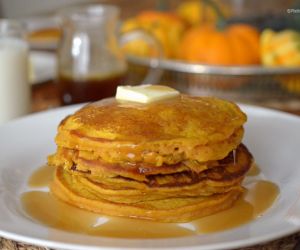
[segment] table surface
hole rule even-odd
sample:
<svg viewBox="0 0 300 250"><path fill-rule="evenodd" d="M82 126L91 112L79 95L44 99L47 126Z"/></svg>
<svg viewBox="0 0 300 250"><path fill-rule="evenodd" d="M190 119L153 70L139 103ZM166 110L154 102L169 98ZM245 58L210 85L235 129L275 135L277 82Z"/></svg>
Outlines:
<svg viewBox="0 0 300 250"><path fill-rule="evenodd" d="M300 231L299 233L291 235L287 237L283 238L273 241L249 247L242 248L236 249L239 250L300 250L300 245L296 245L300 239ZM48 248L41 247L29 245L17 242L2 238L0 238L0 249L11 250L51 250Z"/></svg>
<svg viewBox="0 0 300 250"><path fill-rule="evenodd" d="M60 106L60 102L58 96L58 89L53 81L49 81L44 83L38 84L32 86L32 112L42 111L48 109ZM295 250L300 250L300 245L296 244L300 242L300 231L298 233L266 243L244 248L240 248L239 250ZM8 239L0 238L0 249L11 250L49 250L49 248L40 247L36 246L29 245L18 242L13 241ZM300 104L299 109L287 110L292 113L300 115ZM280 104L276 106L280 108ZM284 106L282 109L285 110Z"/></svg>

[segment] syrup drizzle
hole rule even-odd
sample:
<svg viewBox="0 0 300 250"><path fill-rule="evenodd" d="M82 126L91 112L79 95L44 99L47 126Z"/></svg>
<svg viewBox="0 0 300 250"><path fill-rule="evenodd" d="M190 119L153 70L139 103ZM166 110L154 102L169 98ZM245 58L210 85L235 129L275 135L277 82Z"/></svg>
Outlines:
<svg viewBox="0 0 300 250"><path fill-rule="evenodd" d="M254 163L254 165L253 163L250 169L247 174L247 176L258 176L260 174L260 170L258 166L256 166L258 165Z"/></svg>
<svg viewBox="0 0 300 250"><path fill-rule="evenodd" d="M235 204L232 208L188 223L162 223L146 221L137 219L115 218L104 216L76 208L58 200L48 192L36 191L24 192L21 198L23 207L27 214L35 221L53 228L84 234L117 238L164 238L181 237L206 233L211 233L226 230L240 226L262 216L266 211L275 201L279 193L279 188L273 183L262 179L252 183L249 188L245 193ZM29 180L30 187L39 187L48 186L53 175L54 167L45 166L34 172ZM258 175L260 171L258 167L254 165L249 172L250 176Z"/></svg>
<svg viewBox="0 0 300 250"><path fill-rule="evenodd" d="M49 185L52 180L53 175L55 170L55 168L51 166L45 165L36 170L30 177L28 181L28 186L34 188L42 187L46 187L49 186Z"/></svg>

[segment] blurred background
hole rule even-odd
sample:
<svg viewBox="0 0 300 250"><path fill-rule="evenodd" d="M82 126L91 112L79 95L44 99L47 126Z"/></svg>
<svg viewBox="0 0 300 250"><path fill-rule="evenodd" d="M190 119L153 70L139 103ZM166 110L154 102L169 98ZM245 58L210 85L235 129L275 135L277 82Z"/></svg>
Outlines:
<svg viewBox="0 0 300 250"><path fill-rule="evenodd" d="M157 2L164 2L172 8L176 8L181 2L190 2L187 0L171 0L161 1L151 0L135 1L133 5L131 0L98 0L94 1L84 0L9 0L1 0L1 18L19 18L43 15L53 15L58 9L68 5L84 4L91 3L101 3L117 5L122 9L122 17L127 18L138 13L138 11L156 8L160 3ZM214 0L217 4L221 3L229 7L233 11L235 16L254 16L274 13L286 15L286 9L297 5L297 1L289 0L267 0L263 1L255 0Z"/></svg>
<svg viewBox="0 0 300 250"><path fill-rule="evenodd" d="M121 84L130 84L134 85L146 83L163 84L193 95L214 95L230 100L275 108L300 114L300 1L296 0L185 0L146 0L142 1L118 0L89 1L84 0L0 0L0 16L7 21L15 20L23 25L22 35L17 38L28 44L28 84L30 91L30 107L28 113L70 104L93 101L113 95L117 86ZM0 39L11 37L3 20L0 26ZM20 91L15 88L9 90L11 94L10 102L1 104L4 110L12 106L12 100L18 101L12 92ZM7 82L0 77L0 88L8 92ZM107 8L111 4L117 11ZM7 64L4 67L14 67Z"/></svg>

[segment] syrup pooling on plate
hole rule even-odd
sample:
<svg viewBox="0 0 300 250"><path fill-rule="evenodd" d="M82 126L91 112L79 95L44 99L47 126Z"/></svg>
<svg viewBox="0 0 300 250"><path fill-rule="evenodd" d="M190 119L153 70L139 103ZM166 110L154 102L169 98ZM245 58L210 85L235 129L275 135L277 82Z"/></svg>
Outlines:
<svg viewBox="0 0 300 250"><path fill-rule="evenodd" d="M49 185L53 178L54 170L56 170L52 167L47 165L41 167L32 174L29 179L28 184L29 186L33 188L38 187L42 187L49 186Z"/></svg>
<svg viewBox="0 0 300 250"><path fill-rule="evenodd" d="M207 217L202 218L188 223L159 223L134 219L114 218L103 216L76 208L58 200L48 192L34 191L27 192L22 195L22 201L23 207L27 214L38 222L50 227L67 231L92 235L119 238L168 238L189 236L197 234L210 233L226 230L237 227L256 219L265 213L267 209L271 207L279 193L278 187L272 182L263 180L259 180L251 184L249 189L245 193L236 203L232 208ZM51 180L51 167L44 166L33 173L30 179L30 186L35 187L47 186ZM255 173L259 174L259 169L255 165Z"/></svg>
<svg viewBox="0 0 300 250"><path fill-rule="evenodd" d="M247 176L256 176L260 174L260 169L257 165L257 164L254 163L254 165L253 163L250 169L247 174Z"/></svg>
<svg viewBox="0 0 300 250"><path fill-rule="evenodd" d="M193 235L197 232L187 229L176 224L162 223L158 223L133 219L115 218L111 218L92 213L69 205L52 196L49 192L31 191L32 192L27 192L22 195L22 203L25 210L30 216L38 222L50 227L67 231L91 235L121 238L163 238L180 237Z"/></svg>
<svg viewBox="0 0 300 250"><path fill-rule="evenodd" d="M263 214L268 208L272 206L272 205L276 199L279 193L279 189L278 186L273 183L269 181L264 180L260 180L250 185L250 186L244 199L252 204L254 204L254 213L255 217L259 217L263 215Z"/></svg>
<svg viewBox="0 0 300 250"><path fill-rule="evenodd" d="M257 180L251 188L246 191L242 198L237 201L233 207L227 210L222 211L213 215L199 219L192 223L196 226L198 232L207 233L211 233L225 230L237 227L244 224L249 222L261 216L265 213L268 208L270 208L276 199L279 193L279 189L277 185L269 181L261 180Z"/></svg>

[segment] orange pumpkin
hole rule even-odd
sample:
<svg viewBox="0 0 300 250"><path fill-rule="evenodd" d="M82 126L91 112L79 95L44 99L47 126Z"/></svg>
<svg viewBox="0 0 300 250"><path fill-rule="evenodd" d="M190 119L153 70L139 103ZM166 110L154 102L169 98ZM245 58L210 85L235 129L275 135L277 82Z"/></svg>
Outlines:
<svg viewBox="0 0 300 250"><path fill-rule="evenodd" d="M259 32L252 26L244 24L233 24L223 29L219 29L213 25L209 24L204 25L192 28L186 32L181 42L179 49L179 58L191 62L197 62L209 64L224 65L240 65L259 64L260 60L259 39Z"/></svg>

